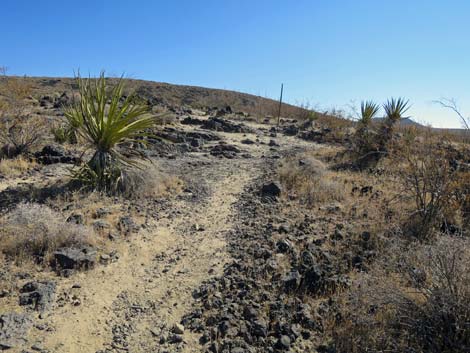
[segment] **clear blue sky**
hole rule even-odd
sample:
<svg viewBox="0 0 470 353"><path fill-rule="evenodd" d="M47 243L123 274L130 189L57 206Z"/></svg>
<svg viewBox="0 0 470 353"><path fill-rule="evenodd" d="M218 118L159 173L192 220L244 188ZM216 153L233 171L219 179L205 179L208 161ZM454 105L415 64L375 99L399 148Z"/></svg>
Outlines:
<svg viewBox="0 0 470 353"><path fill-rule="evenodd" d="M0 32L2 36L0 48L0 64L9 67L10 74L37 76L71 76L78 67L82 73L97 74L103 68L110 74L125 74L132 77L174 83L231 89L271 97L278 96L280 82L284 82L286 100L293 103L307 101L322 108L343 108L352 101L371 99L382 101L391 96L405 96L414 104L410 113L417 121L425 121L440 127L460 127L458 118L430 102L443 96L456 98L463 112L470 115L470 1L466 0L354 0L168 0L164 1L84 0L79 1L37 0L3 0L1 4Z"/></svg>

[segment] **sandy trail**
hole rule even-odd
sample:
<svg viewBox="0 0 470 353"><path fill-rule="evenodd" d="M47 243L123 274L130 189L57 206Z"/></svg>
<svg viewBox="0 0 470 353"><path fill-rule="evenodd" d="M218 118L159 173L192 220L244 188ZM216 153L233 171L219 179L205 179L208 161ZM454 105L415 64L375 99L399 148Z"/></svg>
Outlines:
<svg viewBox="0 0 470 353"><path fill-rule="evenodd" d="M232 205L247 184L257 173L251 162L239 160L235 165L225 162L219 166L217 182L209 182L211 193L208 199L196 204L179 200L174 207L180 212L170 220L163 218L144 231L118 246L119 260L107 266L100 266L90 272L78 274L60 284L59 292L69 290L77 281L82 288L74 289L82 303L78 306L66 305L53 311L45 321L54 330L45 334L38 335L44 348L51 352L64 353L117 352L121 351L136 352L160 351L161 344L160 339L169 333L172 326L179 321L192 305L192 293L205 279L222 274L223 265L230 260L226 250L225 233L232 228ZM182 348L185 352L200 352L197 336L185 330ZM167 345L166 351L172 351L176 345Z"/></svg>

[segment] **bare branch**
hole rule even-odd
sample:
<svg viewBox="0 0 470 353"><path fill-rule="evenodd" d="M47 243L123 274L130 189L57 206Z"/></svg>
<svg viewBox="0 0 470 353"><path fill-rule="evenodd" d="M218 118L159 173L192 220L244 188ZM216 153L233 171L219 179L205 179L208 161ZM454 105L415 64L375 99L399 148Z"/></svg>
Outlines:
<svg viewBox="0 0 470 353"><path fill-rule="evenodd" d="M470 118L463 116L458 107L455 99L451 98L452 99L443 98L442 99L434 101L432 102L440 105L444 108L449 109L456 113L459 117L465 129L470 131Z"/></svg>

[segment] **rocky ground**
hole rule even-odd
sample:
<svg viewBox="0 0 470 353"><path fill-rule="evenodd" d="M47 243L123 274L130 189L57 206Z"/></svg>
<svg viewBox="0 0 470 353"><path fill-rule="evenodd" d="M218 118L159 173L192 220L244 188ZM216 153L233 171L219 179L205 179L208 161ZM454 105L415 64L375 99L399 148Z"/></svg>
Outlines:
<svg viewBox="0 0 470 353"><path fill-rule="evenodd" d="M108 231L110 240L105 252L80 248L77 254L67 250L54 254L62 269L73 268L79 263L82 270L58 271L4 265L0 277L9 284L0 295L0 348L13 352L89 353L134 352L228 352L329 351L322 340L327 318L335 313L335 302L329 296L335 289L348 286L347 272L362 259L337 254L346 229L341 223L341 210L333 202L316 209L302 207L285 193L278 181L278 167L287 158L294 158L304 152L326 148L313 142L322 132L299 136L295 126L287 121L278 129L269 124L246 120L229 112L215 113L221 117L211 118L197 110L181 113L174 124L158 132L166 141L154 140L146 153L163 172L181 179L184 185L180 191L166 197L119 205L105 205L97 210L104 214L111 206L123 211L118 226L129 231L125 237L115 237ZM53 198L63 191L50 187L65 174L64 163L72 162L74 157L57 147L36 156L46 165L30 172L20 180L1 180L0 197L2 209L8 209L25 200L42 202L44 192ZM109 226L98 213L94 226L107 230ZM81 218L68 209L73 221Z"/></svg>

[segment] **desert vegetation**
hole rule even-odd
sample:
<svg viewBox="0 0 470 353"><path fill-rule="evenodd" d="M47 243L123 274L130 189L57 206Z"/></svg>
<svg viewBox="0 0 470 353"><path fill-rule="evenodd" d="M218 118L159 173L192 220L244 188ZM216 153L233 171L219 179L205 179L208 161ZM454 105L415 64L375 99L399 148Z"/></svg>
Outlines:
<svg viewBox="0 0 470 353"><path fill-rule="evenodd" d="M318 111L308 104L301 107L283 106L281 120L274 118L279 103L239 93L105 77L103 72L98 78L53 79L1 76L0 85L1 156L0 171L0 307L51 326L52 330L31 329L31 334L51 352L70 351L78 344L72 329L90 345L90 350L180 351L186 347L197 351L222 352L308 351L335 352L467 352L469 348L469 274L470 174L469 145L459 136L420 126L401 126L410 105L405 98L391 98L382 105L369 100L361 103L358 121L348 120L340 110ZM39 314L39 308L49 308L51 316ZM105 313L110 320L101 320L95 313ZM72 311L76 321L67 318Z"/></svg>

